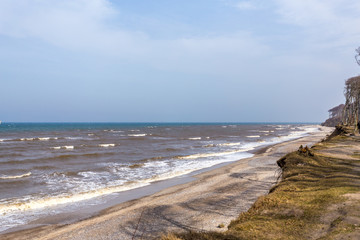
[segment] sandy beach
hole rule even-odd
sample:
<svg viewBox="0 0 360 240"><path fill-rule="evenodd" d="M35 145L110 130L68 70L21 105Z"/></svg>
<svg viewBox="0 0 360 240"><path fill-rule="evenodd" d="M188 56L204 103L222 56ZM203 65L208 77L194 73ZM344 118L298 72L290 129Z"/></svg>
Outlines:
<svg viewBox="0 0 360 240"><path fill-rule="evenodd" d="M219 228L219 224L227 225L242 212L247 211L259 196L266 194L271 187L275 184L278 178L279 169L275 162L285 154L295 150L301 145L311 145L319 141L332 131L332 128L321 127L321 131L299 139L281 143L261 150L253 157L236 162L196 175L194 181L164 189L154 194L134 200L128 201L107 209L95 216L72 224L58 224L59 220L55 217L47 219L43 226L0 235L0 239L133 239L149 239L167 231L208 230L222 231L226 228Z"/></svg>

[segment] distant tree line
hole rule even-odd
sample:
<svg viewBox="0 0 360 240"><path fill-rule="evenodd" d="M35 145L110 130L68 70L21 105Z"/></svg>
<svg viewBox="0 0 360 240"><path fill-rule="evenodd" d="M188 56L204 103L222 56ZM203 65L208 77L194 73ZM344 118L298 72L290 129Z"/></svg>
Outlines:
<svg viewBox="0 0 360 240"><path fill-rule="evenodd" d="M344 93L346 101L345 102L345 106L343 112L343 124L346 125L351 125L355 126L355 130L358 128L360 108L360 76L357 77L353 77L347 80L346 79Z"/></svg>
<svg viewBox="0 0 360 240"><path fill-rule="evenodd" d="M346 101L345 100L345 105L343 110L342 123L345 125L351 126L351 125L355 127L355 131L359 130L360 123L359 125L360 103L360 76L356 76L358 77L353 77L345 81L345 86L344 93ZM355 58L358 65L360 65L360 47L359 47L355 50L356 52Z"/></svg>
<svg viewBox="0 0 360 240"><path fill-rule="evenodd" d="M360 76L356 76L348 79L345 82L344 94L345 98L345 105L341 104L329 110L329 118L321 125L330 126L334 126L338 124L342 124L348 126L353 126L355 129L355 131L358 131L360 127ZM355 50L356 52L355 58L358 65L360 65L360 46Z"/></svg>

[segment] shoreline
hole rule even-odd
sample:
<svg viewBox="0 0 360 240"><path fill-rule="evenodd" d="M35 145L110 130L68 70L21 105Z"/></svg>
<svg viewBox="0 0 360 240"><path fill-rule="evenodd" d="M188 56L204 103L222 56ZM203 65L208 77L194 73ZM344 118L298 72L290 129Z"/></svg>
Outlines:
<svg viewBox="0 0 360 240"><path fill-rule="evenodd" d="M360 239L360 177L359 173L360 165L359 143L360 137L353 127L343 126L337 126L335 131L323 141L317 143L310 148L301 146L298 150L287 154L279 159L277 163L281 170L281 180L270 189L269 193L258 198L251 208L240 214L227 226L227 230L223 232L211 231L194 231L188 232L172 231L161 237L162 240L169 240L196 239L200 240L217 239L314 239Z"/></svg>
<svg viewBox="0 0 360 240"><path fill-rule="evenodd" d="M201 170L180 178L172 179L175 185L164 186L156 191L118 204L100 211L89 218L69 224L55 224L60 221L54 216L46 217L44 222L35 221L31 224L37 224L42 226L28 229L15 231L0 234L0 239L97 239L101 236L110 236L106 239L131 239L137 226L138 228L137 234L152 237L162 232L177 230L223 230L216 227L220 224L226 225L239 214L247 210L259 196L265 194L276 182L277 178L275 174L277 170L276 161L285 154L296 149L301 145L311 145L319 141L330 133L330 129L322 127L322 131L301 138L263 147L254 152L255 156L237 161L219 165L225 166L215 166ZM179 183L179 179L192 178ZM209 225L207 219L212 219L213 224ZM169 179L158 183L170 183ZM141 216L140 224L136 224ZM157 190L153 185L152 189Z"/></svg>

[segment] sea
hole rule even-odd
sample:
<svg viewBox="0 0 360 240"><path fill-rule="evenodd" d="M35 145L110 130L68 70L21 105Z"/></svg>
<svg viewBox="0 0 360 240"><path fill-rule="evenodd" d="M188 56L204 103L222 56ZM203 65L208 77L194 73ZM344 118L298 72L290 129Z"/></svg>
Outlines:
<svg viewBox="0 0 360 240"><path fill-rule="evenodd" d="M125 195L132 189L143 188L157 182L177 178L201 170L253 156L255 151L266 146L302 137L318 131L320 126L313 124L287 123L134 123L1 123L0 131L0 232L29 223L41 218L71 211L85 206L103 204L107 196L112 196L112 199Z"/></svg>

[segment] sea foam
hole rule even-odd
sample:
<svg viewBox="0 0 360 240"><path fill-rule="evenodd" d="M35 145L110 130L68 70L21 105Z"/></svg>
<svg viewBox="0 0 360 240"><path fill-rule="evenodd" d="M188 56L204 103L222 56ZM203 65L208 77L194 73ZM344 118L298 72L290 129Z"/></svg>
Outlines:
<svg viewBox="0 0 360 240"><path fill-rule="evenodd" d="M242 144L239 142L234 142L232 143L225 143L217 144L217 146L238 146Z"/></svg>
<svg viewBox="0 0 360 240"><path fill-rule="evenodd" d="M53 196L49 197L24 201L18 200L20 201L7 204L0 204L0 215L6 215L13 212L22 211L41 209L58 205L77 202L90 199L96 197L117 192L125 191L144 186L149 185L149 183L143 182L138 182L117 186L112 186L86 192L71 194L73 195L66 194L57 196Z"/></svg>
<svg viewBox="0 0 360 240"><path fill-rule="evenodd" d="M179 156L176 158L181 159L196 159L201 158L216 157L228 155L237 153L244 152L254 149L253 147L249 147L249 148L242 149L231 151L217 152L209 153L205 153L195 154L184 156Z"/></svg>

